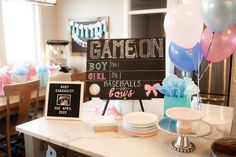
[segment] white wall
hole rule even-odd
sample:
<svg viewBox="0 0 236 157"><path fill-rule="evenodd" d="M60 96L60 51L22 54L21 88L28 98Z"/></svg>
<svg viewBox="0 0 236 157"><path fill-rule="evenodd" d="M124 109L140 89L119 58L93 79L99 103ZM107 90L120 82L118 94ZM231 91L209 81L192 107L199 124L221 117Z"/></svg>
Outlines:
<svg viewBox="0 0 236 157"><path fill-rule="evenodd" d="M6 61L5 50L4 33L3 27L3 23L2 8L2 0L0 0L0 67L4 65L5 65Z"/></svg>
<svg viewBox="0 0 236 157"><path fill-rule="evenodd" d="M69 32L67 32L68 21L69 19L90 18L102 16L109 16L110 18L110 38L120 38L124 37L123 20L123 0L57 0L56 11L56 23L55 27L56 31L56 38L59 39L65 40L69 40ZM86 70L86 56L71 56L71 54L67 54L67 64L72 67L76 68L76 71L83 72L87 71Z"/></svg>
<svg viewBox="0 0 236 157"><path fill-rule="evenodd" d="M46 51L46 42L47 40L51 40L56 39L56 27L57 29L56 22L56 7L52 6L41 6L40 10L41 14L41 32L42 32L41 36L42 46L41 44L42 56L43 61L45 64L47 60Z"/></svg>

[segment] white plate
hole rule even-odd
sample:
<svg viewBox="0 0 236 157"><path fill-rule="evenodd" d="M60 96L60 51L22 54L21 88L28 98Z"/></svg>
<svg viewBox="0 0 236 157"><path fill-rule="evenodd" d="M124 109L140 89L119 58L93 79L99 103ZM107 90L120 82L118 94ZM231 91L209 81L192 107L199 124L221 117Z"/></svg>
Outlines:
<svg viewBox="0 0 236 157"><path fill-rule="evenodd" d="M142 129L138 128L139 129L135 128L126 126L122 127L129 130L137 131L141 131L139 132L145 131L156 130L157 128L158 127L146 128L140 128Z"/></svg>
<svg viewBox="0 0 236 157"><path fill-rule="evenodd" d="M147 127L139 127L141 126L138 127L126 124L125 122L123 125L124 128L127 128L133 130L151 130L157 128L157 127L158 126L154 125Z"/></svg>
<svg viewBox="0 0 236 157"><path fill-rule="evenodd" d="M134 133L141 134L148 134L158 131L158 129L156 128L149 130L135 130L127 128L124 128L124 130Z"/></svg>
<svg viewBox="0 0 236 157"><path fill-rule="evenodd" d="M157 116L151 113L143 112L131 112L133 113L129 113L125 115L124 114L123 121L134 126L138 126L153 125L153 123L156 123L158 119Z"/></svg>
<svg viewBox="0 0 236 157"><path fill-rule="evenodd" d="M149 128L155 126L156 126L156 122L151 124L143 125L137 125L131 124L125 121L123 121L123 125L131 127L140 128Z"/></svg>
<svg viewBox="0 0 236 157"><path fill-rule="evenodd" d="M172 119L179 121L190 121L188 122L193 121L191 122L201 120L204 116L204 114L202 112L195 109L190 108L186 107L172 107L174 108L170 108L166 110L166 115Z"/></svg>
<svg viewBox="0 0 236 157"><path fill-rule="evenodd" d="M159 131L155 131L151 133L146 134L134 133L127 130L125 130L126 133L132 136L143 137L148 137L156 135L158 132Z"/></svg>

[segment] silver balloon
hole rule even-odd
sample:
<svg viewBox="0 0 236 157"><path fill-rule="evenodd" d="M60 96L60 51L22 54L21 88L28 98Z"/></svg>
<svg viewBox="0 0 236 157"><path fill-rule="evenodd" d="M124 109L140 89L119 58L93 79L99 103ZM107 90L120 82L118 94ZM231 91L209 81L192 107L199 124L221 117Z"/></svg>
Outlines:
<svg viewBox="0 0 236 157"><path fill-rule="evenodd" d="M202 10L202 12L203 20L207 27L214 32L219 32L229 27L235 23L236 23L236 0L202 0L202 6L201 4Z"/></svg>

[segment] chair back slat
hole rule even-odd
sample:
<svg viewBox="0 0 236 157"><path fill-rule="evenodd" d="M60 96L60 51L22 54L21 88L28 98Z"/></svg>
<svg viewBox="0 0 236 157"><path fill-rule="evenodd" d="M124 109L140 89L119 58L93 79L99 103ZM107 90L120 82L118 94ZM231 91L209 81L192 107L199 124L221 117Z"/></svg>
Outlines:
<svg viewBox="0 0 236 157"><path fill-rule="evenodd" d="M29 115L28 115L30 111L31 105L31 93L24 93L20 95L19 107L19 111L18 115L17 124L19 124L29 121Z"/></svg>

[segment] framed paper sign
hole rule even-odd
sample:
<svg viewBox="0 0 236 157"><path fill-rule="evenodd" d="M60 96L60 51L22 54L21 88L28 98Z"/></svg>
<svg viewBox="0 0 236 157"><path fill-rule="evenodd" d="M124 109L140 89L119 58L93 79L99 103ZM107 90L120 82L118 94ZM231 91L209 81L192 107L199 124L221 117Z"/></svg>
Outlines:
<svg viewBox="0 0 236 157"><path fill-rule="evenodd" d="M61 82L49 82L49 84L47 90L45 112L45 117L48 119L65 119L78 120L81 118L82 110L83 96L83 92L84 86L83 82L63 82L59 81Z"/></svg>

